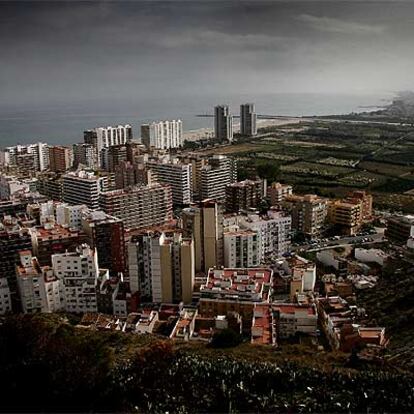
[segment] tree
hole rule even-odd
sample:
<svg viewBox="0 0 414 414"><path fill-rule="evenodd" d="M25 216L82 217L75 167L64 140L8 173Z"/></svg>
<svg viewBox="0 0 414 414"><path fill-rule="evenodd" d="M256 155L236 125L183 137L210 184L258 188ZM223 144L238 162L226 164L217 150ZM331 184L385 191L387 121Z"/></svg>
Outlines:
<svg viewBox="0 0 414 414"><path fill-rule="evenodd" d="M230 329L225 329L215 333L212 338L211 347L216 348L227 348L234 347L238 345L243 341L241 335Z"/></svg>

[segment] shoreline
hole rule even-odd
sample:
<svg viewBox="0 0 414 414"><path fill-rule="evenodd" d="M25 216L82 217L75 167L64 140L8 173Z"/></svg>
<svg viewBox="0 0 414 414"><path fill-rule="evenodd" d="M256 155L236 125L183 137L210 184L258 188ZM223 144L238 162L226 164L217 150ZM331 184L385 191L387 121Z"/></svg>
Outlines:
<svg viewBox="0 0 414 414"><path fill-rule="evenodd" d="M184 140L191 141L196 141L208 138L212 138L214 134L214 128L200 128L198 129L189 130L183 132L183 136ZM257 120L257 127L262 128L272 126L279 126L293 124L297 124L305 120L297 117L287 117L284 119ZM240 124L235 122L233 129L235 133L239 132L240 128Z"/></svg>

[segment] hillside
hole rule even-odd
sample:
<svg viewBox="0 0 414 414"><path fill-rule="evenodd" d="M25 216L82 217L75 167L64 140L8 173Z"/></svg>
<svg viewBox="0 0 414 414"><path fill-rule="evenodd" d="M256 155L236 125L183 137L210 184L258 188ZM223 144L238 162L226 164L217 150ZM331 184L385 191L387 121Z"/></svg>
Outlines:
<svg viewBox="0 0 414 414"><path fill-rule="evenodd" d="M203 345L177 343L148 336L127 335L115 332L95 332L76 329L56 315L16 316L5 320L0 327L0 380L2 392L0 411L75 411L182 412L348 412L410 412L414 398L414 379L409 373L383 367L362 366L358 369L347 369L345 356L332 354L319 355L297 348L290 353L278 352L268 348L255 348L247 344L228 351L211 349ZM19 398L21 389L25 390L25 398Z"/></svg>

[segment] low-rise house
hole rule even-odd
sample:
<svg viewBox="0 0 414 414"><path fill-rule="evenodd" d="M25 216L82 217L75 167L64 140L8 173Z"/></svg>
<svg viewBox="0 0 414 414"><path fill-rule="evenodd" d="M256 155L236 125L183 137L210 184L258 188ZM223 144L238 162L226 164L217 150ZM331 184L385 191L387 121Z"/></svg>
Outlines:
<svg viewBox="0 0 414 414"><path fill-rule="evenodd" d="M388 256L383 250L379 249L373 249L355 248L355 253L354 251L355 259L356 259L364 263L376 263L381 266L384 266L388 258Z"/></svg>

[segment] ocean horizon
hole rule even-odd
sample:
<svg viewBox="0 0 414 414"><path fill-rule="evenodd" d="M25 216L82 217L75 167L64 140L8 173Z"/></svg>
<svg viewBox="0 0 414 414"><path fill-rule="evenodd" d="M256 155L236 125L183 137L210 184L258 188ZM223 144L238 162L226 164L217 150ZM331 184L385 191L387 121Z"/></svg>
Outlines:
<svg viewBox="0 0 414 414"><path fill-rule="evenodd" d="M202 96L195 97L181 96L172 98L168 97L144 98L133 100L96 100L68 103L59 103L47 106L8 107L4 104L0 104L0 147L41 141L53 144L67 145L83 141L83 131L94 127L123 124L132 124L134 137L140 137L140 124L165 119L182 119L184 131L213 127L213 118L196 117L200 114L212 114L214 106L218 104L228 104L233 114L238 116L240 103L252 102L256 104L256 113L265 115L298 116L344 114L374 110L391 102L393 96L386 94L314 94L306 93L300 94L276 93L264 95Z"/></svg>

